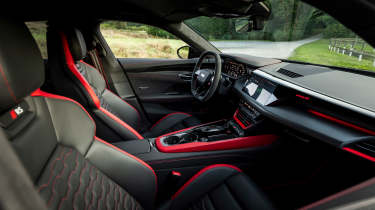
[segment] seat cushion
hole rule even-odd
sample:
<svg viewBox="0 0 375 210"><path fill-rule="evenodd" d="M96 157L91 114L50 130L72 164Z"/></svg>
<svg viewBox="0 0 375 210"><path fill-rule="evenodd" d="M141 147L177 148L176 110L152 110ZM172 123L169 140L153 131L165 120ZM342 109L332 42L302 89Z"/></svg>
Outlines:
<svg viewBox="0 0 375 210"><path fill-rule="evenodd" d="M201 121L195 117L194 117L189 114L181 112L174 112L176 113L171 113L165 116L158 121L146 132L141 135L147 138L156 137L157 137L164 134L183 129L195 126L201 124Z"/></svg>
<svg viewBox="0 0 375 210"><path fill-rule="evenodd" d="M45 201L49 209L119 209L143 209L141 205L124 189L95 167L78 152L75 149L60 145L56 149L48 163L46 168L37 183L37 189L42 197Z"/></svg>
<svg viewBox="0 0 375 210"><path fill-rule="evenodd" d="M231 209L231 210L238 209L274 209L267 199L257 188L247 176L241 172L241 170L231 165L221 164L217 164L204 168L195 175L174 194L171 200L162 208L169 209L218 209L222 210Z"/></svg>

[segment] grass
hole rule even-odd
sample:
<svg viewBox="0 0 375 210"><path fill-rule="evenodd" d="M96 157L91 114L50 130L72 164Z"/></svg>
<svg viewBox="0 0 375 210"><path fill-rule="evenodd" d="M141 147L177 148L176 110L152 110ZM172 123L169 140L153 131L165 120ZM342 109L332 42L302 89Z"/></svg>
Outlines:
<svg viewBox="0 0 375 210"><path fill-rule="evenodd" d="M101 31L102 33L116 57L121 58L178 58L177 53L177 49L182 46L186 45L183 41L175 39L165 39L152 36L148 34L144 31L136 31L114 30L102 28Z"/></svg>
<svg viewBox="0 0 375 210"><path fill-rule="evenodd" d="M26 24L32 34L41 52L43 58L47 58L47 45L46 36L47 26L45 22L26 22Z"/></svg>
<svg viewBox="0 0 375 210"><path fill-rule="evenodd" d="M374 60L366 60L358 61L358 57L351 56L336 53L329 51L328 46L330 40L324 39L320 39L322 40L315 41L301 46L296 49L295 50L292 56L287 59L292 60L305 62L325 65L342 67L349 68L367 70L375 71L375 67L373 65Z"/></svg>

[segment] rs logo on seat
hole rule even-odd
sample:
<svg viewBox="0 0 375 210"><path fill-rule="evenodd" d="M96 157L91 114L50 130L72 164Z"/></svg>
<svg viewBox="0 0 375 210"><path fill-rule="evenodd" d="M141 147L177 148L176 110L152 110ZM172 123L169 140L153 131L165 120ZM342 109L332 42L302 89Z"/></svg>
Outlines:
<svg viewBox="0 0 375 210"><path fill-rule="evenodd" d="M19 115L23 113L24 111L22 107L19 106L14 109L14 110L17 115Z"/></svg>

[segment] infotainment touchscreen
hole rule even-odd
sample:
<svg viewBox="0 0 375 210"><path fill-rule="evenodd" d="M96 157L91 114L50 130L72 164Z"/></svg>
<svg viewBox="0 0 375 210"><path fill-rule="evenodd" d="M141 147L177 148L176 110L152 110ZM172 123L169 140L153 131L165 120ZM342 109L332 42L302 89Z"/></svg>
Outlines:
<svg viewBox="0 0 375 210"><path fill-rule="evenodd" d="M268 105L276 101L277 99L275 95L274 94L275 88L276 90L276 85L266 80L253 77L248 80L247 81L244 88L243 89L245 92L259 103L263 105Z"/></svg>

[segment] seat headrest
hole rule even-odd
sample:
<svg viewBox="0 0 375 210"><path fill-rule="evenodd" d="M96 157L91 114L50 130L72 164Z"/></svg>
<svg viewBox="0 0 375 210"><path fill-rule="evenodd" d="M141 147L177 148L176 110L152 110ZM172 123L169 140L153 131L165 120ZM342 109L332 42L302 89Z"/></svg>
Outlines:
<svg viewBox="0 0 375 210"><path fill-rule="evenodd" d="M68 40L69 46L72 56L75 61L81 60L86 57L87 53L87 49L86 44L84 38L82 34L78 29L74 28L75 29L68 30L66 34Z"/></svg>
<svg viewBox="0 0 375 210"><path fill-rule="evenodd" d="M0 100L0 112L3 112L20 103L23 98L31 94L32 92L41 87L44 81L44 63L39 49L29 30L24 23L11 20L0 19Z"/></svg>

